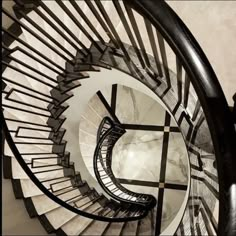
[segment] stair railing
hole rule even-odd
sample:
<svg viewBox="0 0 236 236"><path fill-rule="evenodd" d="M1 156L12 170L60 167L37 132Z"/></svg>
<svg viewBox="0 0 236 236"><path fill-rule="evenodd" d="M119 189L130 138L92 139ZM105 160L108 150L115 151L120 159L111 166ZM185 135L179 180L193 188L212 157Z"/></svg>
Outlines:
<svg viewBox="0 0 236 236"><path fill-rule="evenodd" d="M148 210L152 208L156 205L156 199L151 195L140 193L133 192L127 189L119 183L113 172L112 167L112 152L114 147L116 143L122 135L126 132L119 123L115 123L108 117L104 117L99 126L97 134L97 144L95 149L93 162L94 166L94 170L97 180L105 192L110 196L118 201L123 202L135 204L140 206Z"/></svg>

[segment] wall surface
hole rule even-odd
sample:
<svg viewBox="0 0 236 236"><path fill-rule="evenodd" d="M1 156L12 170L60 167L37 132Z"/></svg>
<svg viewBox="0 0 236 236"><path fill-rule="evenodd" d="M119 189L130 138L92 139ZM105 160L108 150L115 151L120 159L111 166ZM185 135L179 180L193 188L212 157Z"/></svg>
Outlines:
<svg viewBox="0 0 236 236"><path fill-rule="evenodd" d="M190 29L205 52L216 73L226 95L229 104L233 106L232 96L236 91L236 46L235 42L236 36L236 1L168 1L169 5L174 9ZM23 201L14 199L10 180L5 180L2 182L3 194L3 200L2 204L3 208L3 235L46 235L46 232L42 228L37 220L29 218L24 208ZM10 9L14 2L10 0L3 0L3 7ZM11 23L11 21L5 17L3 17L3 25L8 28Z"/></svg>
<svg viewBox="0 0 236 236"><path fill-rule="evenodd" d="M168 3L176 12L188 27L195 37L203 49L215 71L228 101L229 105L233 105L232 95L236 92L236 46L235 42L236 36L236 1L167 1Z"/></svg>

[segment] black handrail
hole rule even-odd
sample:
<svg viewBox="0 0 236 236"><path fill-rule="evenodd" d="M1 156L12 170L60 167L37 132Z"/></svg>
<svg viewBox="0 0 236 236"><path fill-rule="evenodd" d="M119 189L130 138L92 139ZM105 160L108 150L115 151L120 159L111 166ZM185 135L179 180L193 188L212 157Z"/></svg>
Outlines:
<svg viewBox="0 0 236 236"><path fill-rule="evenodd" d="M131 207L127 205L126 209L130 209L130 214L128 214L123 217L117 218L113 217L103 216L99 214L95 214L89 213L74 207L68 203L62 200L55 195L46 188L32 172L22 157L12 138L3 115L3 111L1 110L0 118L2 122L1 124L3 133L3 142L6 141L11 149L12 152L20 165L25 172L38 188L48 197L54 201L58 204L71 211L77 214L96 220L108 222L120 222L136 220L141 219L147 215L147 214L148 213L143 210L138 209Z"/></svg>
<svg viewBox="0 0 236 236"><path fill-rule="evenodd" d="M122 128L120 124L114 122L108 117L104 117L99 126L97 134L97 144L94 153L94 158L93 160L95 176L96 176L97 180L105 192L118 201L123 202L134 204L148 211L153 208L156 204L156 199L151 195L141 193L137 193L129 190L122 186L116 178L112 170L112 165L111 167L112 159L112 151L116 143L119 139L126 131ZM104 182L105 179L110 182Z"/></svg>
<svg viewBox="0 0 236 236"><path fill-rule="evenodd" d="M7 126L6 121L11 121L20 123L36 125L50 128L54 128L50 125L44 125L21 120L10 119L8 118L4 119L3 111L2 109L1 114L3 137L3 143L7 142L15 158L25 172L34 183L46 196L50 198L58 204L71 211L77 214L93 219L102 221L115 222L121 222L133 220L137 220L141 219L147 215L147 212L142 209L138 209L136 206L132 206L129 204L124 204L122 207L114 203L114 208L118 208L118 212L122 211L126 212L119 217L102 215L101 212L94 212L90 213L73 206L69 202L61 200L58 196L49 191L35 175L40 173L47 172L43 170L38 172L34 172L29 168L29 164L33 167L34 161L38 158L33 158L31 163L27 163L23 158L23 155L34 154L53 154L51 153L20 153L16 145L23 144L30 144L49 145L53 146L52 150L54 149L53 153L60 155L65 152L65 143L62 139L62 137L59 137L59 142L57 143L58 140L52 139L53 142L48 143L40 142L41 141L33 142L18 142L13 140L12 135L11 137L12 132L16 134L17 138L17 131L13 130L9 130ZM8 55L17 50L25 51L19 47L15 48L8 54L4 52L9 51L7 47L11 44L5 40L6 46L4 45L5 50L2 54L6 55L1 63L6 66L2 68L2 73L9 67L15 69L10 63L14 58ZM2 106L4 107L11 108L33 114L36 114L40 116L45 116L49 118L48 123L49 124L50 120L59 121L58 116L57 118L46 115L28 110L7 105ZM54 102L60 102L60 100L57 100L52 93L52 97L39 92L17 83L6 78L4 80L26 89L35 93L36 92L49 98ZM69 164L65 157L58 156L56 159L63 165L52 170L61 170L65 167L69 167L70 163ZM35 77L28 73L28 74L31 79L35 79L39 82L50 86L54 89L58 90L58 92L63 93L59 87L55 87L58 83L55 79L55 85L48 84L43 81L39 80ZM56 134L56 137L61 131L63 134L63 130L59 131L60 126L63 122L63 118L61 122L57 122L58 124L55 130L49 130L50 135ZM6 39L9 33L15 40L20 39L15 35L11 31L4 31L7 35L4 35ZM41 56L43 56L35 50L29 45L25 44L23 40L18 40L24 45L25 45ZM39 59L32 56L31 54L27 53L32 59L40 63L43 63ZM11 90L10 93L3 91L7 96L4 98L7 100L11 100L9 97L13 90ZM17 18L13 18L18 22L13 24L15 26L11 29L19 28L16 23L21 23ZM30 106L30 104L21 102L21 104ZM40 167L47 167L50 165L37 166ZM31 70L35 71L34 67L30 67ZM25 73L25 72L17 68L18 71ZM35 137L27 137L30 139L35 139ZM45 102L49 104L51 102L46 100ZM20 30L17 30L17 34L21 32ZM7 11L7 15L11 15ZM7 55L7 63L5 60ZM57 109L61 108L57 105ZM35 97L35 96L30 94L30 96ZM108 206L111 205L108 201ZM4 9L3 11L5 14L6 12ZM62 74L63 77L66 74ZM63 94L59 95L63 97ZM31 107L35 107L33 104ZM49 140L49 137L45 139ZM101 197L99 195L99 200ZM34 34L36 37L38 36ZM45 111L48 109L44 109ZM20 61L17 62L21 63Z"/></svg>
<svg viewBox="0 0 236 236"><path fill-rule="evenodd" d="M206 118L210 131L214 146L216 156L219 184L220 203L218 235L236 235L236 206L235 202L236 188L236 174L235 170L236 162L236 135L233 123L233 119L223 92L218 80L207 58L194 37L182 21L173 10L169 7L167 3L162 0L158 1L152 0L124 0L124 3L130 6L145 18L147 18L161 34L173 50L184 67L195 90L198 96Z"/></svg>
<svg viewBox="0 0 236 236"><path fill-rule="evenodd" d="M132 15L132 8L140 13L144 18L150 41L154 37L149 22L157 29L158 40L161 47L161 53L167 84L171 85L168 79L168 67L164 47L164 43L163 38L169 44L177 56L178 61L177 65L182 65L186 71L184 87L184 107L186 108L188 104L188 97L190 82L191 82L197 94L199 99L192 119L195 119L201 105L203 109L211 134L216 154L219 186L220 200L219 228L218 231L219 235L236 235L236 207L235 203L236 181L236 176L234 168L236 165L236 143L235 145L236 135L234 129L232 114L229 111L225 97L213 70L205 55L192 35L184 24L174 12L164 1L147 0L124 0L125 6L133 29L136 24L135 20ZM121 49L123 52L125 61L131 72L135 66L130 58L128 53L107 14L101 3L97 1L98 8L101 13L108 23L109 32L105 31ZM41 190L54 201L55 196L51 196L28 168L16 147L14 143L4 120L2 124L4 133L7 139L9 145L17 159L25 171ZM11 38L20 42L60 70L67 72L63 68L48 58L20 39L16 37L5 29L2 30L8 35L4 40ZM146 56L145 50L140 39L140 35L136 35L138 42L141 46L142 55ZM130 35L130 30L125 19L122 23L125 27L126 32ZM117 10L123 18L123 15L120 10L119 3L115 2ZM95 12L99 22L103 21L96 9ZM159 63L157 52L154 52L157 66ZM41 94L50 99L58 100L53 96L51 97L45 94ZM64 24L54 15L54 21ZM63 206L66 204L61 204L60 199L56 199L55 201ZM177 78L182 68L178 67ZM63 118L58 124L58 127L63 122ZM153 41L152 48L155 50L155 45ZM90 53L89 49L83 48L88 53ZM75 38L72 32L70 32L71 37ZM5 66L9 66L9 60ZM76 213L83 215L82 213L77 211ZM145 60L147 67L149 63ZM179 101L181 94L178 94ZM108 27L103 24L103 28ZM139 34L137 29L135 34ZM33 4L37 1L31 1ZM60 89L56 88L58 93ZM119 221L125 221L124 218ZM30 0L25 2L30 3Z"/></svg>

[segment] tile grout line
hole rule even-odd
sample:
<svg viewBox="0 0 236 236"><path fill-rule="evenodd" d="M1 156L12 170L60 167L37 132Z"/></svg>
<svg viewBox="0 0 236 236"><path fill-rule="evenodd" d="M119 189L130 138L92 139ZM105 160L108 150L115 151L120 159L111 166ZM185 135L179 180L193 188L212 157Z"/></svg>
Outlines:
<svg viewBox="0 0 236 236"><path fill-rule="evenodd" d="M164 132L163 139L162 150L161 161L161 165L159 182L161 183L165 183L165 179L167 160L168 151L169 137L169 132ZM164 188L159 188L158 193L157 207L156 218L155 235L160 235L161 231L161 226L162 212L164 196ZM165 122L164 126L170 126L170 122L171 118L168 112L166 112L165 118Z"/></svg>
<svg viewBox="0 0 236 236"><path fill-rule="evenodd" d="M117 88L118 90L117 84L113 84L112 86L111 97L111 108L113 111L115 115L116 112L116 107L117 93Z"/></svg>

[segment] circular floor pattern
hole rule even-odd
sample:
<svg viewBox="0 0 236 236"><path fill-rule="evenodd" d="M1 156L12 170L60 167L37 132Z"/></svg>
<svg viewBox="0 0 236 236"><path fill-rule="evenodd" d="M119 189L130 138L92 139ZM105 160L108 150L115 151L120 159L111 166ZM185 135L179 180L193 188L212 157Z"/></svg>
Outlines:
<svg viewBox="0 0 236 236"><path fill-rule="evenodd" d="M188 188L188 156L185 144L181 134L174 120L161 104L152 98L137 90L123 85L111 85L104 88L100 91L107 104L105 106L97 93L90 99L81 117L79 135L80 151L86 166L91 175L95 178L93 167L93 155L96 144L96 135L98 126L104 116L111 116L106 107L108 105L117 117L121 123L125 125L126 132L117 142L113 150L112 161L112 168L115 175L125 187L136 192L151 194L157 198L158 202L154 212L162 210L160 216L156 215L156 217L161 217L161 219L156 218L156 220L161 220L161 233L167 228L176 216L183 204Z"/></svg>

